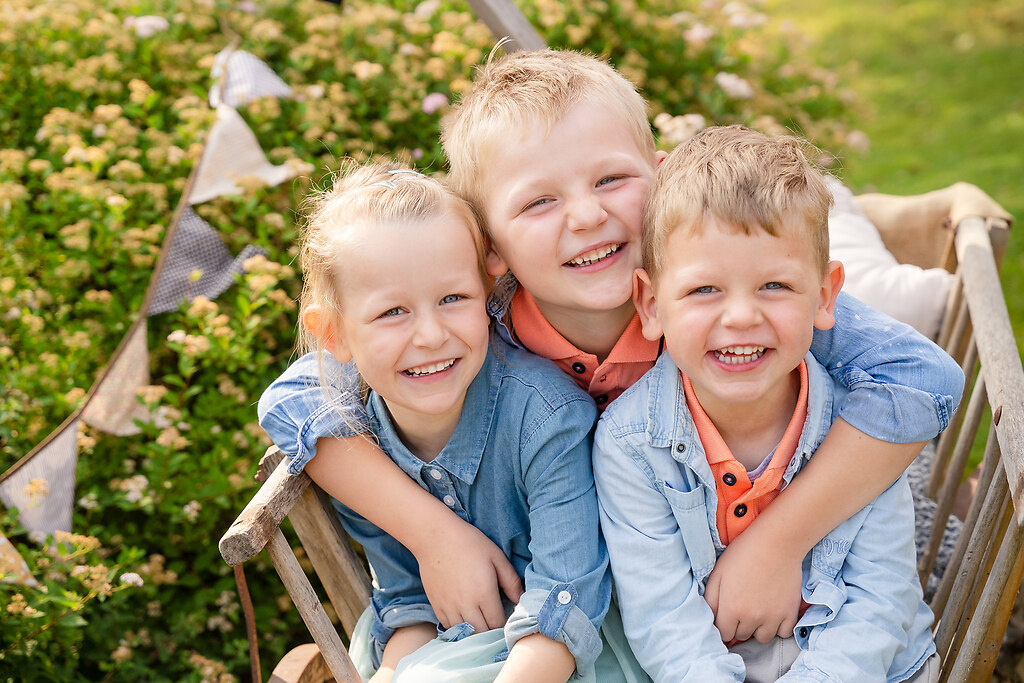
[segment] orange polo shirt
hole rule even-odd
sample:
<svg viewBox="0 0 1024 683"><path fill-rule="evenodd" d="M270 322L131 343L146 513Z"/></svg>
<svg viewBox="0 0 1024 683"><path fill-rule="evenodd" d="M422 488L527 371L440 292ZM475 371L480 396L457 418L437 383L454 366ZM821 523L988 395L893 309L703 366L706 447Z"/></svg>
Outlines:
<svg viewBox="0 0 1024 683"><path fill-rule="evenodd" d="M513 337L531 352L553 361L583 389L592 395L600 411L654 366L661 348L660 341L651 341L642 336L639 316L635 315L604 361L599 363L597 356L580 350L562 336L542 314L532 296L520 285L510 303L507 321Z"/></svg>
<svg viewBox="0 0 1024 683"><path fill-rule="evenodd" d="M716 515L717 526L723 545L727 545L748 527L761 511L773 501L781 489L784 474L796 450L806 417L807 407L807 371L805 362L801 362L798 368L800 375L800 388L795 411L766 469L751 483L744 465L735 459L713 423L698 402L689 379L682 375L686 401L715 480L718 500Z"/></svg>

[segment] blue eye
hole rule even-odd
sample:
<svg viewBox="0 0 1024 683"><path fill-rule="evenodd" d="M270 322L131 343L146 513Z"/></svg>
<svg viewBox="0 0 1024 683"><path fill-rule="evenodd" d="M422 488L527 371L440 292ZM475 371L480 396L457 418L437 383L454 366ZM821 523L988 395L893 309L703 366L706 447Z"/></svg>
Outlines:
<svg viewBox="0 0 1024 683"><path fill-rule="evenodd" d="M545 205L552 200L548 198L541 198L533 201L529 203L525 206L523 210L528 210L536 207Z"/></svg>
<svg viewBox="0 0 1024 683"><path fill-rule="evenodd" d="M625 176L608 176L602 179L596 184L599 186L605 185L620 179Z"/></svg>
<svg viewBox="0 0 1024 683"><path fill-rule="evenodd" d="M456 294L449 294L442 298L440 302L443 304L454 303L464 298L462 295Z"/></svg>
<svg viewBox="0 0 1024 683"><path fill-rule="evenodd" d="M690 293L693 294L710 294L714 292L714 286L702 286L693 289Z"/></svg>
<svg viewBox="0 0 1024 683"><path fill-rule="evenodd" d="M383 312L380 317L390 317L399 315L403 313L403 309L399 307L394 307Z"/></svg>
<svg viewBox="0 0 1024 683"><path fill-rule="evenodd" d="M783 283L772 281L774 282L769 282L764 285L764 288L770 290L778 290L787 288Z"/></svg>

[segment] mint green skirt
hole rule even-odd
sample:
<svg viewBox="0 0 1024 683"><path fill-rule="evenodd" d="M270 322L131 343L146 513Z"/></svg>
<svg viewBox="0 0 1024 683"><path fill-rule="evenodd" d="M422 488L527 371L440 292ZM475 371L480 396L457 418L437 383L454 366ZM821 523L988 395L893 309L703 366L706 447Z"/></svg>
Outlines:
<svg viewBox="0 0 1024 683"><path fill-rule="evenodd" d="M494 662L494 657L506 649L503 629L494 629L455 641L446 638L447 632L402 659L396 670L392 683L491 683L496 677L505 662ZM625 637L614 599L600 631L603 647L593 670L588 676L572 679L573 683L650 683L651 680L636 661ZM350 655L364 681L368 680L375 672L371 664L369 634L373 614L369 608L361 615L351 639Z"/></svg>

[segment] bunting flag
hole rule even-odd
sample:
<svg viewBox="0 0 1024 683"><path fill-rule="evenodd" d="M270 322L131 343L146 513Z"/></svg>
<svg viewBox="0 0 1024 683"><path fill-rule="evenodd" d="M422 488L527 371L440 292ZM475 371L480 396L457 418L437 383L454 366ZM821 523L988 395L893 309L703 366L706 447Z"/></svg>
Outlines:
<svg viewBox="0 0 1024 683"><path fill-rule="evenodd" d="M22 525L31 532L47 535L59 530L70 532L76 475L78 432L80 421L77 413L46 440L12 467L0 481L0 500L8 507L18 508Z"/></svg>
<svg viewBox="0 0 1024 683"><path fill-rule="evenodd" d="M247 259L258 254L265 254L264 250L252 245L247 245L238 256L233 258L215 230L189 208L185 207L175 228L165 260L158 274L147 312L149 316L177 309L183 301L190 301L200 294L212 300L234 283L235 275L243 272L242 264Z"/></svg>
<svg viewBox="0 0 1024 683"><path fill-rule="evenodd" d="M233 107L223 104L217 107L217 118L209 134L196 179L188 199L190 204L195 205L223 195L240 194L244 191L235 183L239 178L249 176L259 177L267 186L274 186L295 177L295 172L287 166L276 166L269 163L256 137L240 115Z"/></svg>
<svg viewBox="0 0 1024 683"><path fill-rule="evenodd" d="M290 98L293 94L291 89L267 64L251 53L229 46L216 55L212 69L214 83L209 92L210 107L218 107L223 103L237 108L255 99L267 96Z"/></svg>
<svg viewBox="0 0 1024 683"><path fill-rule="evenodd" d="M36 586L37 582L24 559L6 536L0 533L0 576L5 583L16 583L28 586Z"/></svg>
<svg viewBox="0 0 1024 683"><path fill-rule="evenodd" d="M105 432L119 436L133 435L142 431L136 421L151 422L156 418L137 398L137 393L140 388L149 384L149 363L146 321L144 317L135 324L121 345L82 409L81 418L89 425Z"/></svg>

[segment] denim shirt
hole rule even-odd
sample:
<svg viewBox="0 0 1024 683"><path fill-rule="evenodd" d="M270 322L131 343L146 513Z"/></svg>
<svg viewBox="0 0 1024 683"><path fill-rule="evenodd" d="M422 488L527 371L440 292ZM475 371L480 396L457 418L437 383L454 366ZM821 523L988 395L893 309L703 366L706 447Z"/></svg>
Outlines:
<svg viewBox="0 0 1024 683"><path fill-rule="evenodd" d="M610 603L611 585L606 549L599 532L597 503L591 467L591 430L597 414L593 401L554 365L531 354L509 347L495 337L482 368L470 386L456 430L440 454L429 463L420 460L400 441L381 396L371 392L367 405L369 424L382 449L413 480L486 535L505 553L524 582L525 590L504 628L509 649L520 639L537 632L566 645L575 658L579 674L588 673L602 648L598 631ZM425 594L415 558L402 544L336 501L343 526L364 548L376 579L371 603L374 619L371 629L374 666L379 665L384 646L397 627L437 620Z"/></svg>
<svg viewBox="0 0 1024 683"><path fill-rule="evenodd" d="M703 594L706 582L723 548L716 524L717 487L686 403L680 373L668 354L663 354L653 369L615 401L601 417L595 435L594 466L601 511L601 526L608 546L625 632L636 656L655 681L744 681L743 658L730 652L723 643ZM916 569L913 502L905 474L877 498L818 542L803 561L802 597L810 605L797 624L794 636L802 652L782 681L902 681L912 676L935 650L930 630L932 613L923 601ZM785 487L813 454L833 422L847 393L808 353L808 408L800 440L782 480Z"/></svg>

